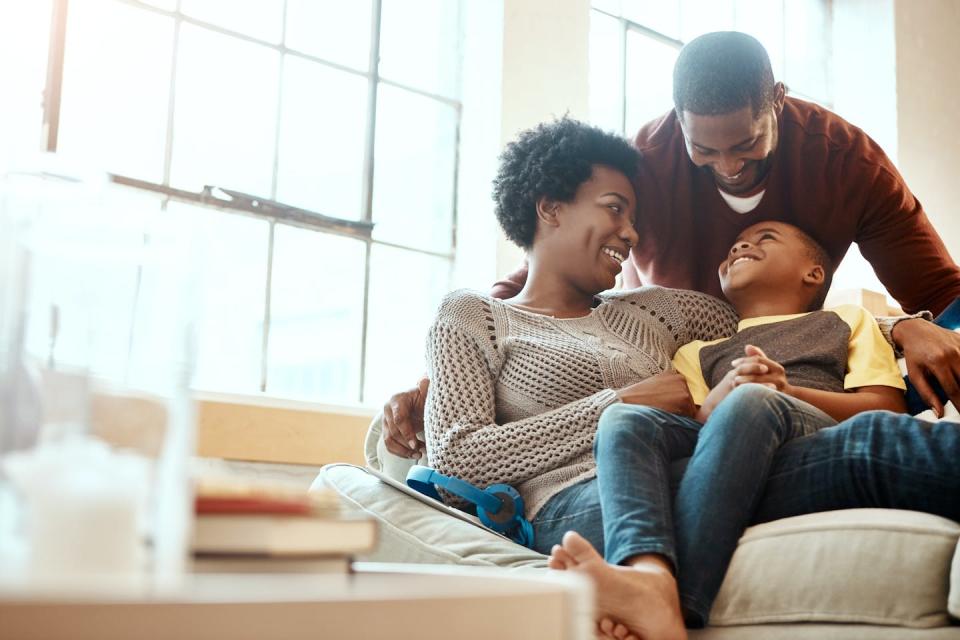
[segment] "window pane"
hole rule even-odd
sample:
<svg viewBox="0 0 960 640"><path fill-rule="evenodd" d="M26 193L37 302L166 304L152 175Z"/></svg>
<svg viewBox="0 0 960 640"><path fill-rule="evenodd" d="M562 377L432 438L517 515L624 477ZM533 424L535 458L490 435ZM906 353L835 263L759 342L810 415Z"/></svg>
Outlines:
<svg viewBox="0 0 960 640"><path fill-rule="evenodd" d="M181 11L199 20L213 24L229 30L245 34L266 41L280 43L282 35L283 11L284 0L181 0Z"/></svg>
<svg viewBox="0 0 960 640"><path fill-rule="evenodd" d="M828 57L830 49L829 20L828 9L822 0L803 0L785 3L785 20L790 26L786 34L786 53L784 79L791 89L814 97L820 101L828 101Z"/></svg>
<svg viewBox="0 0 960 640"><path fill-rule="evenodd" d="M114 193L90 186L50 180L43 183L39 192L29 233L25 243L30 254L30 284L25 341L27 352L39 361L51 361L54 367L76 367L104 377L121 380L126 370L138 276L138 264L143 248L146 212L134 206L124 207Z"/></svg>
<svg viewBox="0 0 960 640"><path fill-rule="evenodd" d="M454 98L459 94L458 90L460 26L459 21L459 3L451 0L383 0L381 22L380 73L384 78L430 92Z"/></svg>
<svg viewBox="0 0 960 640"><path fill-rule="evenodd" d="M380 85L377 114L373 213L375 238L395 243L442 251L450 250L452 239L452 224L456 123L456 112L453 107L397 88Z"/></svg>
<svg viewBox="0 0 960 640"><path fill-rule="evenodd" d="M365 128L367 112L367 80L362 77L334 70L322 65L288 55L285 61L277 187L277 200L333 216L355 219L361 219Z"/></svg>
<svg viewBox="0 0 960 640"><path fill-rule="evenodd" d="M201 300L196 289L198 281L191 222L187 208L179 214L160 208L160 195L130 188L125 195L133 205L148 212L145 228L145 257L140 274L127 382L138 388L163 393L171 393L171 386L183 379L179 372L192 370L195 359L195 341L188 338L187 331L192 329Z"/></svg>
<svg viewBox="0 0 960 640"><path fill-rule="evenodd" d="M22 154L32 154L41 150L42 103L47 61L47 40L50 28L50 0L24 3L0 3L0 87L4 87L3 98L0 102L0 166Z"/></svg>
<svg viewBox="0 0 960 640"><path fill-rule="evenodd" d="M679 8L679 0L623 0L623 14L630 20L655 31L674 39L680 39Z"/></svg>
<svg viewBox="0 0 960 640"><path fill-rule="evenodd" d="M767 0L736 0L736 29L749 34L758 39L766 49L770 58L775 79L779 80L783 79L784 66L783 62L784 44L783 3L779 0L775 1Z"/></svg>
<svg viewBox="0 0 960 640"><path fill-rule="evenodd" d="M604 15L596 11L591 11L590 40L590 70L589 77L590 89L589 100L590 120L603 129L622 132L623 90L621 43L621 25L619 20Z"/></svg>
<svg viewBox="0 0 960 640"><path fill-rule="evenodd" d="M662 115L672 108L672 74L678 51L673 47L654 39L630 30L627 35L626 100L627 109L626 118L628 135L634 135L643 124Z"/></svg>
<svg viewBox="0 0 960 640"><path fill-rule="evenodd" d="M263 196L271 194L278 91L279 52L186 24L181 29L177 74L173 157L171 171L171 185L196 191L207 183Z"/></svg>
<svg viewBox="0 0 960 640"><path fill-rule="evenodd" d="M365 71L369 68L371 20L371 0L351 0L347 3L340 0L288 0L286 42L287 46L311 55Z"/></svg>
<svg viewBox="0 0 960 640"><path fill-rule="evenodd" d="M110 171L156 182L162 182L166 140L170 69L172 60L173 22L170 18L121 3L90 0L69 5L62 108L58 152L82 158L84 163Z"/></svg>
<svg viewBox="0 0 960 640"><path fill-rule="evenodd" d="M379 405L399 389L411 386L426 372L425 339L440 302L449 287L450 261L443 259L374 244L371 257L371 280L364 403Z"/></svg>
<svg viewBox="0 0 960 640"><path fill-rule="evenodd" d="M623 0L593 0L591 4L593 8L606 12L612 15L621 16Z"/></svg>
<svg viewBox="0 0 960 640"><path fill-rule="evenodd" d="M168 210L187 219L195 239L197 270L197 361L194 381L197 388L220 391L253 393L260 391L261 358L267 264L269 222L257 219L198 207L172 203Z"/></svg>
<svg viewBox="0 0 960 640"><path fill-rule="evenodd" d="M267 393L327 402L355 402L359 401L364 285L365 244L359 241L278 224L275 231L268 358Z"/></svg>
<svg viewBox="0 0 960 640"><path fill-rule="evenodd" d="M734 22L734 5L733 0L681 0L681 38L685 43L708 32L732 30Z"/></svg>
<svg viewBox="0 0 960 640"><path fill-rule="evenodd" d="M138 0L144 4L151 5L162 9L170 11L175 11L177 6L177 0Z"/></svg>

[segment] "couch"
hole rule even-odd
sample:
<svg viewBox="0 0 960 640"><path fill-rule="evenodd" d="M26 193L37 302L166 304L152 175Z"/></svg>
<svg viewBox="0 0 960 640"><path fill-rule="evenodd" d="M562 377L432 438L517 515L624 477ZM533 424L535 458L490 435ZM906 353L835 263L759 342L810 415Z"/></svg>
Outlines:
<svg viewBox="0 0 960 640"><path fill-rule="evenodd" d="M881 509L855 509L805 515L753 526L743 534L711 614L710 627L690 632L693 640L861 639L932 640L960 639L960 524L947 519L918 512ZM380 523L380 544L375 552L360 559L371 561L501 567L505 570L546 570L546 557L432 508L388 486L361 467L345 464L325 465L314 484L332 487L340 494L349 509L374 516ZM412 462L389 454L383 446L378 418L367 432L365 453L368 465L401 480Z"/></svg>

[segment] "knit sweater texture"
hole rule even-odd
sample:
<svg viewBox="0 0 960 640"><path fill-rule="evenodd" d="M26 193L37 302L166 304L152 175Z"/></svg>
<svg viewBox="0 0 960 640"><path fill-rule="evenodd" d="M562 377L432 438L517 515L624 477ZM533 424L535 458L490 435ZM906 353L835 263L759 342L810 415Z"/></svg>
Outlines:
<svg viewBox="0 0 960 640"><path fill-rule="evenodd" d="M671 360L678 347L692 340L709 340L733 334L738 319L730 304L697 292L645 286L633 291L602 294L596 307L584 318L560 319L529 312L476 292L461 290L449 294L442 302L427 339L427 362L431 383L425 408L428 463L432 468L482 487L504 482L516 487L524 499L526 516L531 519L556 492L595 475L593 445L598 419L605 408L620 401L615 391L672 368ZM463 502L445 494L445 501L463 507Z"/></svg>

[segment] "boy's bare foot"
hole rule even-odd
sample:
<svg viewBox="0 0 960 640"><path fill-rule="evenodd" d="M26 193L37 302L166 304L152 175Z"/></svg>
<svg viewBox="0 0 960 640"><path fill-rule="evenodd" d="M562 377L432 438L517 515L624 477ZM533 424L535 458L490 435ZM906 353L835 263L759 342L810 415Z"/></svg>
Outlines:
<svg viewBox="0 0 960 640"><path fill-rule="evenodd" d="M656 564L639 563L629 567L609 565L585 538L572 531L565 534L561 545L556 545L552 550L548 564L552 569L573 570L586 574L594 581L597 597L597 613L600 631L607 636L621 640L639 636L646 640L686 640L687 636L680 609L676 581L668 569Z"/></svg>
<svg viewBox="0 0 960 640"><path fill-rule="evenodd" d="M598 637L604 640L640 640L638 637L631 633L629 629L621 623L617 623L607 617L601 619L598 625L599 630Z"/></svg>

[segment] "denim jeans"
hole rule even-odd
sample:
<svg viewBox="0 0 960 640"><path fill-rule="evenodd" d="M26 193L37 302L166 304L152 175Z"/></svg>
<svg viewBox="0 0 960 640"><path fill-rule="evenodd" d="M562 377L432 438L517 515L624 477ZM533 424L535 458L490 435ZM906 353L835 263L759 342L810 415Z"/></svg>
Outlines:
<svg viewBox="0 0 960 640"><path fill-rule="evenodd" d="M552 497L534 518L538 549L546 554L568 529L580 531L615 565L639 553L659 553L674 563L686 619L693 627L705 624L740 535L749 524L813 512L856 507L908 508L960 520L960 424L926 423L904 415L881 411L867 412L838 424L813 406L758 385L743 385L718 406L705 425L652 408L614 404L601 416L595 443L597 477L569 487Z"/></svg>
<svg viewBox="0 0 960 640"><path fill-rule="evenodd" d="M554 544L558 544L566 531L575 530L586 538L597 550L605 550L606 561L616 564L639 552L661 553L675 563L674 543L669 506L695 444L701 424L659 410L646 408L653 418L662 422L663 430L631 428L633 412L641 407L619 404L610 406L601 416L594 444L594 453L597 460L597 477L582 481L555 494L537 513L532 522L535 533L535 550L547 554Z"/></svg>

